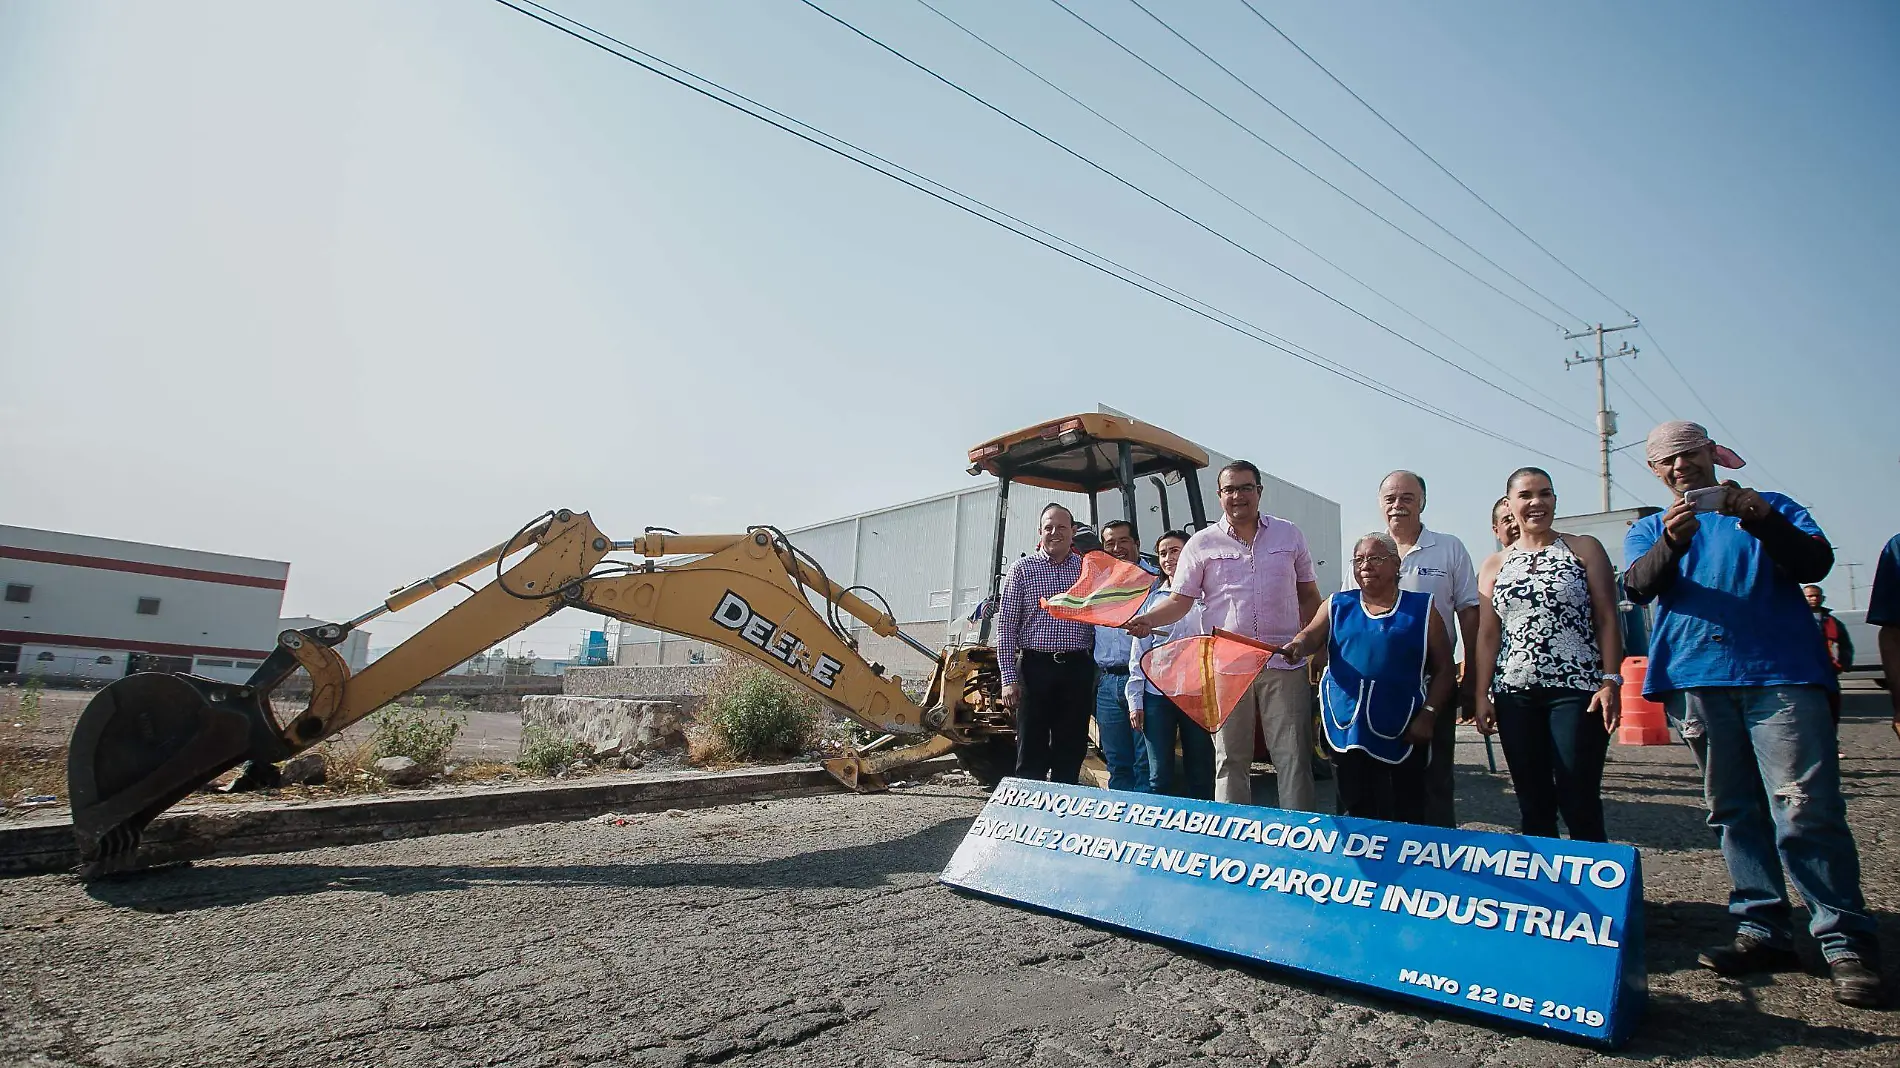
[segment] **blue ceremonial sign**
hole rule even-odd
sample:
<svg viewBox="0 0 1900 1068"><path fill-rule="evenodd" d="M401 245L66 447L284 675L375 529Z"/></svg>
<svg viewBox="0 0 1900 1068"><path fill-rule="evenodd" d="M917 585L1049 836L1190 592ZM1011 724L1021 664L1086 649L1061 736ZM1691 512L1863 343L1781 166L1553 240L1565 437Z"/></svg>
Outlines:
<svg viewBox="0 0 1900 1068"><path fill-rule="evenodd" d="M1012 779L1003 780L940 877L945 884L975 893L1182 942L1202 949L1612 1046L1628 1038L1645 1004L1640 856L1629 846L1436 828Z"/></svg>

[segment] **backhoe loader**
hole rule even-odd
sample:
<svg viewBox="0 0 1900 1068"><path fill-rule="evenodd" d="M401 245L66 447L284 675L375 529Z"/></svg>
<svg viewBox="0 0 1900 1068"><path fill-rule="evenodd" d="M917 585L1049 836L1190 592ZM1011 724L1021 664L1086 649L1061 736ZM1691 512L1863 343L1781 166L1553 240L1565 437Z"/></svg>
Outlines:
<svg viewBox="0 0 1900 1068"><path fill-rule="evenodd" d="M713 644L751 658L808 689L881 738L824 763L827 770L851 789L876 790L893 769L951 751L985 785L1008 773L1015 753L1012 714L1000 701L1000 675L985 613L977 643L932 650L903 631L887 606L875 607L856 591L884 600L866 587L842 587L778 528L755 525L742 534L684 535L654 527L628 542L608 538L586 513L560 509L543 514L502 543L396 591L355 619L281 632L271 654L243 685L175 672L142 672L119 679L94 696L76 725L69 752L68 785L84 876L133 867L142 830L163 810L242 763L246 785L276 786L277 764L343 730L419 685L562 609L575 608ZM1208 461L1199 447L1164 431L1116 415L1086 414L1055 420L981 444L970 451L971 472L1000 478L989 603L1000 591L1011 482L1089 494L1091 523L1097 521L1096 494L1115 487L1122 493L1123 516L1135 517L1134 486L1140 476L1185 480L1194 524L1205 523L1197 473ZM354 629L455 585L471 594L383 657L353 674L335 649ZM903 642L933 663L921 703L911 699L901 678L862 655L846 616L876 634ZM272 692L300 668L311 680L307 707L286 715L273 706ZM465 581L492 567L495 577L477 590Z"/></svg>

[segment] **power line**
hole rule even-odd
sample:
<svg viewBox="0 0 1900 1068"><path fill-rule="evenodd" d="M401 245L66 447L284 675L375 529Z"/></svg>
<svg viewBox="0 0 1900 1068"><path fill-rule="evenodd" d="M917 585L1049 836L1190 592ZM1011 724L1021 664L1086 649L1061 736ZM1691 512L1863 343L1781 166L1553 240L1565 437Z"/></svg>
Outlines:
<svg viewBox="0 0 1900 1068"><path fill-rule="evenodd" d="M1566 329L1563 324L1506 292L1410 232L1289 154L1257 132L1175 78L1069 7L1061 0L1050 1L1095 33L1218 115L1237 129L1417 245L1504 299L1559 330Z"/></svg>
<svg viewBox="0 0 1900 1068"><path fill-rule="evenodd" d="M1362 175L1468 251L1563 314L1580 323L1586 320L1498 263L1464 240L1429 214L1366 170L1354 160L1290 114L1246 80L1154 13L1139 0L1128 0L1131 4L1258 99Z"/></svg>
<svg viewBox="0 0 1900 1068"><path fill-rule="evenodd" d="M1521 442L1400 392L1362 374L1276 336L1213 305L1175 290L1076 244L1023 221L970 196L677 65L664 60L584 23L530 0L520 2L586 31L585 35L507 0L495 0L498 4L712 100L1010 232L1076 262L1142 290L1216 324L1394 400L1488 438L1583 471L1584 466Z"/></svg>
<svg viewBox="0 0 1900 1068"><path fill-rule="evenodd" d="M1640 318L1530 235L1399 128L1259 10L1251 0L1239 0L1251 13L1387 127L1494 215L1574 278L1604 300L1615 306L1627 317L1640 323ZM1734 441L1732 433L1675 363L1644 323L1640 328L1646 339L1709 417L1709 421ZM1634 376L1663 409L1670 407L1657 392L1638 376ZM1773 476L1763 469L1763 474Z"/></svg>
<svg viewBox="0 0 1900 1068"><path fill-rule="evenodd" d="M1692 383L1682 372L1656 339L1648 327L1637 320L1639 326L1645 336L1671 371L1686 389L1691 397L1702 409L1708 413L1707 417L1711 423L1726 434L1729 430L1714 413L1713 409L1701 396Z"/></svg>
<svg viewBox="0 0 1900 1068"><path fill-rule="evenodd" d="M1535 239L1451 171L1435 157L1406 134L1256 8L1251 0L1240 0L1245 7L1388 128L1519 235L1597 295L1617 308L1628 318L1637 319L1635 315Z"/></svg>
<svg viewBox="0 0 1900 1068"><path fill-rule="evenodd" d="M1640 472L1645 478L1641 483L1653 494L1661 484L1656 481L1654 473L1650 471L1642 458L1619 451L1613 454L1615 458L1624 460L1636 471ZM1616 480L1615 485L1622 490L1626 496L1642 501L1642 497L1627 484ZM1642 443L1640 439L1630 445L1638 445Z"/></svg>
<svg viewBox="0 0 1900 1068"><path fill-rule="evenodd" d="M1072 102L1277 234L1322 262L1415 322L1524 388L1555 405L1568 409L1565 402L1541 390L1457 339L1263 216L1202 176L1102 112L1060 86L926 0L916 0L920 5L1022 71Z"/></svg>
<svg viewBox="0 0 1900 1068"><path fill-rule="evenodd" d="M824 8L813 0L799 0L805 5L858 36L1100 173L1380 330L1484 385L1573 429L1588 433L1589 429L1474 372L1328 293L1219 230L1023 120L964 86Z"/></svg>
<svg viewBox="0 0 1900 1068"><path fill-rule="evenodd" d="M1622 379L1613 379L1611 380L1626 401L1640 412L1648 421L1647 425L1653 426L1660 421L1640 400Z"/></svg>
<svg viewBox="0 0 1900 1068"><path fill-rule="evenodd" d="M1657 410L1665 412L1672 412L1676 407L1656 390L1633 362L1630 369L1629 379L1637 383L1648 397L1657 406ZM1658 417L1655 422L1661 422L1662 418Z"/></svg>
<svg viewBox="0 0 1900 1068"><path fill-rule="evenodd" d="M1637 321L1643 333L1665 363L1687 390L1692 399L1707 413L1708 420L1732 443L1739 447L1740 441L1730 428L1722 422L1712 406L1704 399L1688 377L1682 373L1679 367L1657 340L1647 325ZM1756 460L1754 465L1772 481L1780 482Z"/></svg>

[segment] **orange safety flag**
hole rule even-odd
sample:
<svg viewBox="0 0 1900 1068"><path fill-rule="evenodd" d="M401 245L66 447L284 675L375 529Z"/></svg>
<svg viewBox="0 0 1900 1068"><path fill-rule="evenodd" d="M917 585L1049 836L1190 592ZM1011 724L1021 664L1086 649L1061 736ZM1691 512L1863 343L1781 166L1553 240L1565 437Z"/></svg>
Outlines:
<svg viewBox="0 0 1900 1068"><path fill-rule="evenodd" d="M1149 682L1173 701L1191 719L1211 734L1219 729L1271 657L1280 651L1277 647L1217 628L1211 635L1187 636L1155 646L1142 656L1141 667Z"/></svg>
<svg viewBox="0 0 1900 1068"><path fill-rule="evenodd" d="M1154 576L1136 564L1125 562L1100 551L1091 551L1083 556L1081 574L1077 583L1063 594L1041 599L1040 604L1051 616L1080 623L1120 628L1136 615L1156 580Z"/></svg>

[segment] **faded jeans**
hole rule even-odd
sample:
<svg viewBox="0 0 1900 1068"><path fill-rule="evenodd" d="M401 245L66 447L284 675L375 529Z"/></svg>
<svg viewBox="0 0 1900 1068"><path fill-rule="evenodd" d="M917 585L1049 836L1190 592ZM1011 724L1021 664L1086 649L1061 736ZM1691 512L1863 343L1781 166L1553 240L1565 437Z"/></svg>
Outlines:
<svg viewBox="0 0 1900 1068"><path fill-rule="evenodd" d="M1131 727L1125 696L1128 674L1107 672L1098 667L1095 700L1095 716L1097 724L1097 740L1108 769L1108 789L1145 792L1149 789L1150 775L1146 745Z"/></svg>
<svg viewBox="0 0 1900 1068"><path fill-rule="evenodd" d="M1836 742L1825 690L1816 686L1705 687L1672 692L1664 697L1665 714L1688 741L1704 771L1709 824L1721 832L1722 850L1731 877L1730 912L1738 919L1738 931L1782 948L1792 945L1792 916L1784 881L1791 879L1811 911L1809 928L1829 963L1848 958L1870 958L1876 953L1875 924L1862 898L1858 857L1841 792Z"/></svg>

